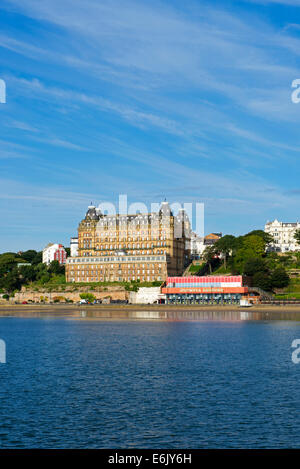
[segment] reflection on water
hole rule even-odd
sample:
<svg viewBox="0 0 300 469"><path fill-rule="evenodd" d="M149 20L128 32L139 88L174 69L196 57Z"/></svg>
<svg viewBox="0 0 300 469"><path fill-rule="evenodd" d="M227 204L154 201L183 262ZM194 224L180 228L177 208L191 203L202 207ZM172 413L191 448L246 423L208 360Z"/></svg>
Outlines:
<svg viewBox="0 0 300 469"><path fill-rule="evenodd" d="M111 309L78 308L78 310L54 311L13 311L1 312L1 316L18 317L56 318L100 319L122 319L145 320L185 321L244 321L287 320L300 321L300 311L286 311L283 309L264 311L261 312L237 310L233 311L223 310L209 310L205 311L201 310L187 310L183 311L179 310L143 310Z"/></svg>
<svg viewBox="0 0 300 469"><path fill-rule="evenodd" d="M284 321L251 321L262 316L249 311L222 312L210 311L121 311L132 320L97 319L100 312L87 307L75 309L76 313L67 310L59 316L47 314L45 319L0 317L0 337L7 343L7 363L0 366L0 423L0 448L126 448L132 451L136 448L300 448L300 426L299 379L300 365L296 365L291 358L293 341L300 336L300 322Z"/></svg>
<svg viewBox="0 0 300 469"><path fill-rule="evenodd" d="M130 311L126 310L112 311L109 310L97 311L86 310L79 315L86 318L105 319L129 319L152 320L195 321L246 321L269 320L289 320L300 321L300 312L275 311L267 312L237 311L182 311L178 310L170 311Z"/></svg>

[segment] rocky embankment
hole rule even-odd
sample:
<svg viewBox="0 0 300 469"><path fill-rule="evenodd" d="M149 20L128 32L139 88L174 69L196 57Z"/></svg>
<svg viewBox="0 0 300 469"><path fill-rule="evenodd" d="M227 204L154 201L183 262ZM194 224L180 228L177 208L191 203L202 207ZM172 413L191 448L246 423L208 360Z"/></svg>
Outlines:
<svg viewBox="0 0 300 469"><path fill-rule="evenodd" d="M105 287L101 286L97 287L68 285L58 285L60 286L46 287L22 287L21 291L15 294L15 296L9 301L13 302L17 301L22 303L23 301L44 302L48 303L53 302L60 302L71 301L76 302L80 300L80 293L91 293L98 299L109 298L113 300L124 300L128 299L129 293L123 286L107 286Z"/></svg>

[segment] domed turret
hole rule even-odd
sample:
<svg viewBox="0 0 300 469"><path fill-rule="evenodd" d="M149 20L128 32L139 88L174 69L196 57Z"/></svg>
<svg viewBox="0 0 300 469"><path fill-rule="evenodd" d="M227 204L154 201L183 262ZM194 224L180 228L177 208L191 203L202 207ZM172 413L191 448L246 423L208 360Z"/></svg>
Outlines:
<svg viewBox="0 0 300 469"><path fill-rule="evenodd" d="M163 216L172 216L173 214L170 208L169 203L165 200L166 201L162 202L159 212L160 215Z"/></svg>
<svg viewBox="0 0 300 469"><path fill-rule="evenodd" d="M85 219L88 220L94 220L98 221L99 219L99 215L97 214L97 210L95 206L91 204L92 205L88 206L88 209L86 213Z"/></svg>

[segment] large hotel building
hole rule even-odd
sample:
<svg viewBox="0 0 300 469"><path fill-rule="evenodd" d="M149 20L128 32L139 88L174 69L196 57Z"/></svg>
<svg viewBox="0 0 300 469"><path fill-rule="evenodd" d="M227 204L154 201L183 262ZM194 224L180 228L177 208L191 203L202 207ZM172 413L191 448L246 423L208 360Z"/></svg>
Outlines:
<svg viewBox="0 0 300 469"><path fill-rule="evenodd" d="M176 217L172 212L167 202L163 202L159 212L129 215L118 214L114 215L103 214L94 206L89 206L85 217L80 223L78 229L78 251L76 257L68 257L66 264L66 282L86 282L125 281L137 280L144 281L163 281L169 276L181 275L189 261L190 223L187 214L181 209Z"/></svg>

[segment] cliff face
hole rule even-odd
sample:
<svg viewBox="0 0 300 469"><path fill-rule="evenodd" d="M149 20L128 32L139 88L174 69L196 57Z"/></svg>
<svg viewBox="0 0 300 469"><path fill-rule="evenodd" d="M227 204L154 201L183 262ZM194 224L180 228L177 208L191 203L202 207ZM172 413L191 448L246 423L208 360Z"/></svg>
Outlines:
<svg viewBox="0 0 300 469"><path fill-rule="evenodd" d="M95 287L92 289L87 286L58 286L55 288L43 288L41 287L32 289L23 287L20 292L15 294L14 298L11 298L11 303L16 301L21 303L25 301L44 302L48 303L53 301L58 298L60 302L64 302L66 300L71 300L74 302L79 302L81 293L90 293L94 295L96 299L101 299L109 297L113 300L124 300L128 299L129 295L125 288L120 286Z"/></svg>

